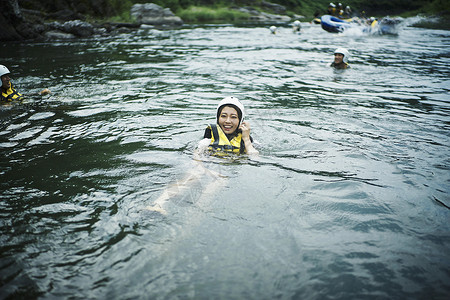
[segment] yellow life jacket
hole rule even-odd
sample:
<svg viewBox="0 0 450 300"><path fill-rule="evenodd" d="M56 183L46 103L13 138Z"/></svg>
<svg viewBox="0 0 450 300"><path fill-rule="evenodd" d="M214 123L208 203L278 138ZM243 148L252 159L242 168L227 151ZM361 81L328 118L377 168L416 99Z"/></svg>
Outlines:
<svg viewBox="0 0 450 300"><path fill-rule="evenodd" d="M12 84L10 84L10 87L6 90L2 89L1 100L2 102L21 101L25 98L18 92L13 88Z"/></svg>
<svg viewBox="0 0 450 300"><path fill-rule="evenodd" d="M211 140L210 144L208 148L211 151L217 152L240 153L240 149L242 138L242 133L240 133L231 140L229 140L221 128L221 127L216 124L212 124L207 127L211 130Z"/></svg>
<svg viewBox="0 0 450 300"><path fill-rule="evenodd" d="M379 21L375 20L371 23L371 28L375 28L377 26L378 22Z"/></svg>

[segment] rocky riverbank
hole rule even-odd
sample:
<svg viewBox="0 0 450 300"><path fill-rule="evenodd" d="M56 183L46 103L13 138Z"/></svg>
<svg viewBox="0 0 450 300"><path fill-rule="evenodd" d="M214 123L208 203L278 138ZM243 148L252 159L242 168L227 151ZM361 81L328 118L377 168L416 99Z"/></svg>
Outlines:
<svg viewBox="0 0 450 300"><path fill-rule="evenodd" d="M82 12L87 11L82 7L72 6L68 7L64 6L56 8L38 9L20 7L18 0L4 0L4 6L0 13L0 26L3 30L0 33L0 41L5 41L39 39L49 40L62 39L70 39L80 37L87 37L95 35L108 35L120 32L132 30L139 27L144 24L161 27L171 27L184 25L184 21L173 13L169 8L164 8L153 3L139 4L134 4L131 8L130 15L133 22L124 23L116 22L89 22L85 20L89 19ZM275 22L279 23L291 21L291 17L286 15L286 8L281 5L263 1L266 10L274 13L263 12L251 7L232 7L232 9L248 15L248 20L254 22ZM106 14L112 14L104 9L102 0L90 1L91 6L90 11L98 11L99 15Z"/></svg>
<svg viewBox="0 0 450 300"><path fill-rule="evenodd" d="M0 33L0 40L3 41L35 39L67 39L81 37L88 37L94 35L106 35L115 32L119 32L136 28L143 24L159 26L179 26L183 24L183 21L172 13L169 9L161 7L155 4L135 4L131 9L130 13L135 22L129 23L108 22L100 23L86 21L87 17L76 10L72 10L67 8L53 12L46 12L41 10L25 9L20 7L17 0L7 0L5 7L0 14L0 27L4 29Z"/></svg>

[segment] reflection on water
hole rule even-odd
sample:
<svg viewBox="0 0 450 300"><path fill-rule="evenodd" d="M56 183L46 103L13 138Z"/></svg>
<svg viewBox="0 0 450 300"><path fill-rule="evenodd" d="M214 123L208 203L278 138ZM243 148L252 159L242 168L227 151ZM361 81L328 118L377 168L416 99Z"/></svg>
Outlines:
<svg viewBox="0 0 450 300"><path fill-rule="evenodd" d="M303 24L300 36L287 27L274 36L266 27L210 26L161 31L149 28L116 37L47 43L23 43L13 52L4 50L12 45L1 45L4 63L14 71L13 81L21 92L34 94L47 86L54 94L41 100L31 99L26 104L0 107L1 196L1 295L49 298L230 298L281 299L366 298L442 298L449 293L449 134L450 32L406 27L396 36L371 36L360 34L329 34L316 25ZM235 95L243 101L260 157L201 158L202 173L192 154L207 124L214 121L217 101L228 95ZM351 53L351 69L336 72L329 67L336 47L346 47ZM144 209L163 196L167 215L158 214Z"/></svg>

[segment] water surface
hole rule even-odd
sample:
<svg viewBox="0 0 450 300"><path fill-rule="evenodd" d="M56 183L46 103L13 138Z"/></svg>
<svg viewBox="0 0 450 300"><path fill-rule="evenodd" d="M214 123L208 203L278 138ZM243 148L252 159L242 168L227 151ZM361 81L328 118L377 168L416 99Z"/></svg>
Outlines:
<svg viewBox="0 0 450 300"><path fill-rule="evenodd" d="M304 23L301 35L294 34L289 27L283 27L273 36L267 26L207 26L165 30L146 28L116 36L65 41L1 44L2 62L12 68L14 84L21 92L31 94L48 87L53 95L0 109L0 160L1 298L21 295L27 298L124 299L443 299L450 293L450 194L450 133L450 31L403 27L396 36L372 36L356 32L329 34L316 25ZM200 170L192 154L208 123L214 122L216 104L225 96L234 95L243 101L260 157L247 157L213 158L202 155ZM340 72L330 68L334 49L343 46L351 52L351 68ZM165 205L167 216L144 210L169 188L180 190ZM197 170L187 186L181 183L193 171Z"/></svg>

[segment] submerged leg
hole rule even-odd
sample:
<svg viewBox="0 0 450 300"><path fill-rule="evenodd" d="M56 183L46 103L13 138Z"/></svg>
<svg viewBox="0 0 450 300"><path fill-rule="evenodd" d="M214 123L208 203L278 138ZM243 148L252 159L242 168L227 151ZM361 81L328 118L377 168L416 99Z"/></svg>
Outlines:
<svg viewBox="0 0 450 300"><path fill-rule="evenodd" d="M213 184L208 184L206 188L204 188L200 197L202 198L205 193L210 194L216 190L223 185L224 179L225 177L219 173L205 168L201 162L196 161L196 166L189 171L183 179L175 183L168 186L158 198L154 201L153 205L145 207L145 209L152 211L158 212L162 214L168 214L164 206L171 199L175 197L183 194L187 192L193 185L201 180L203 176L210 176L213 180Z"/></svg>

